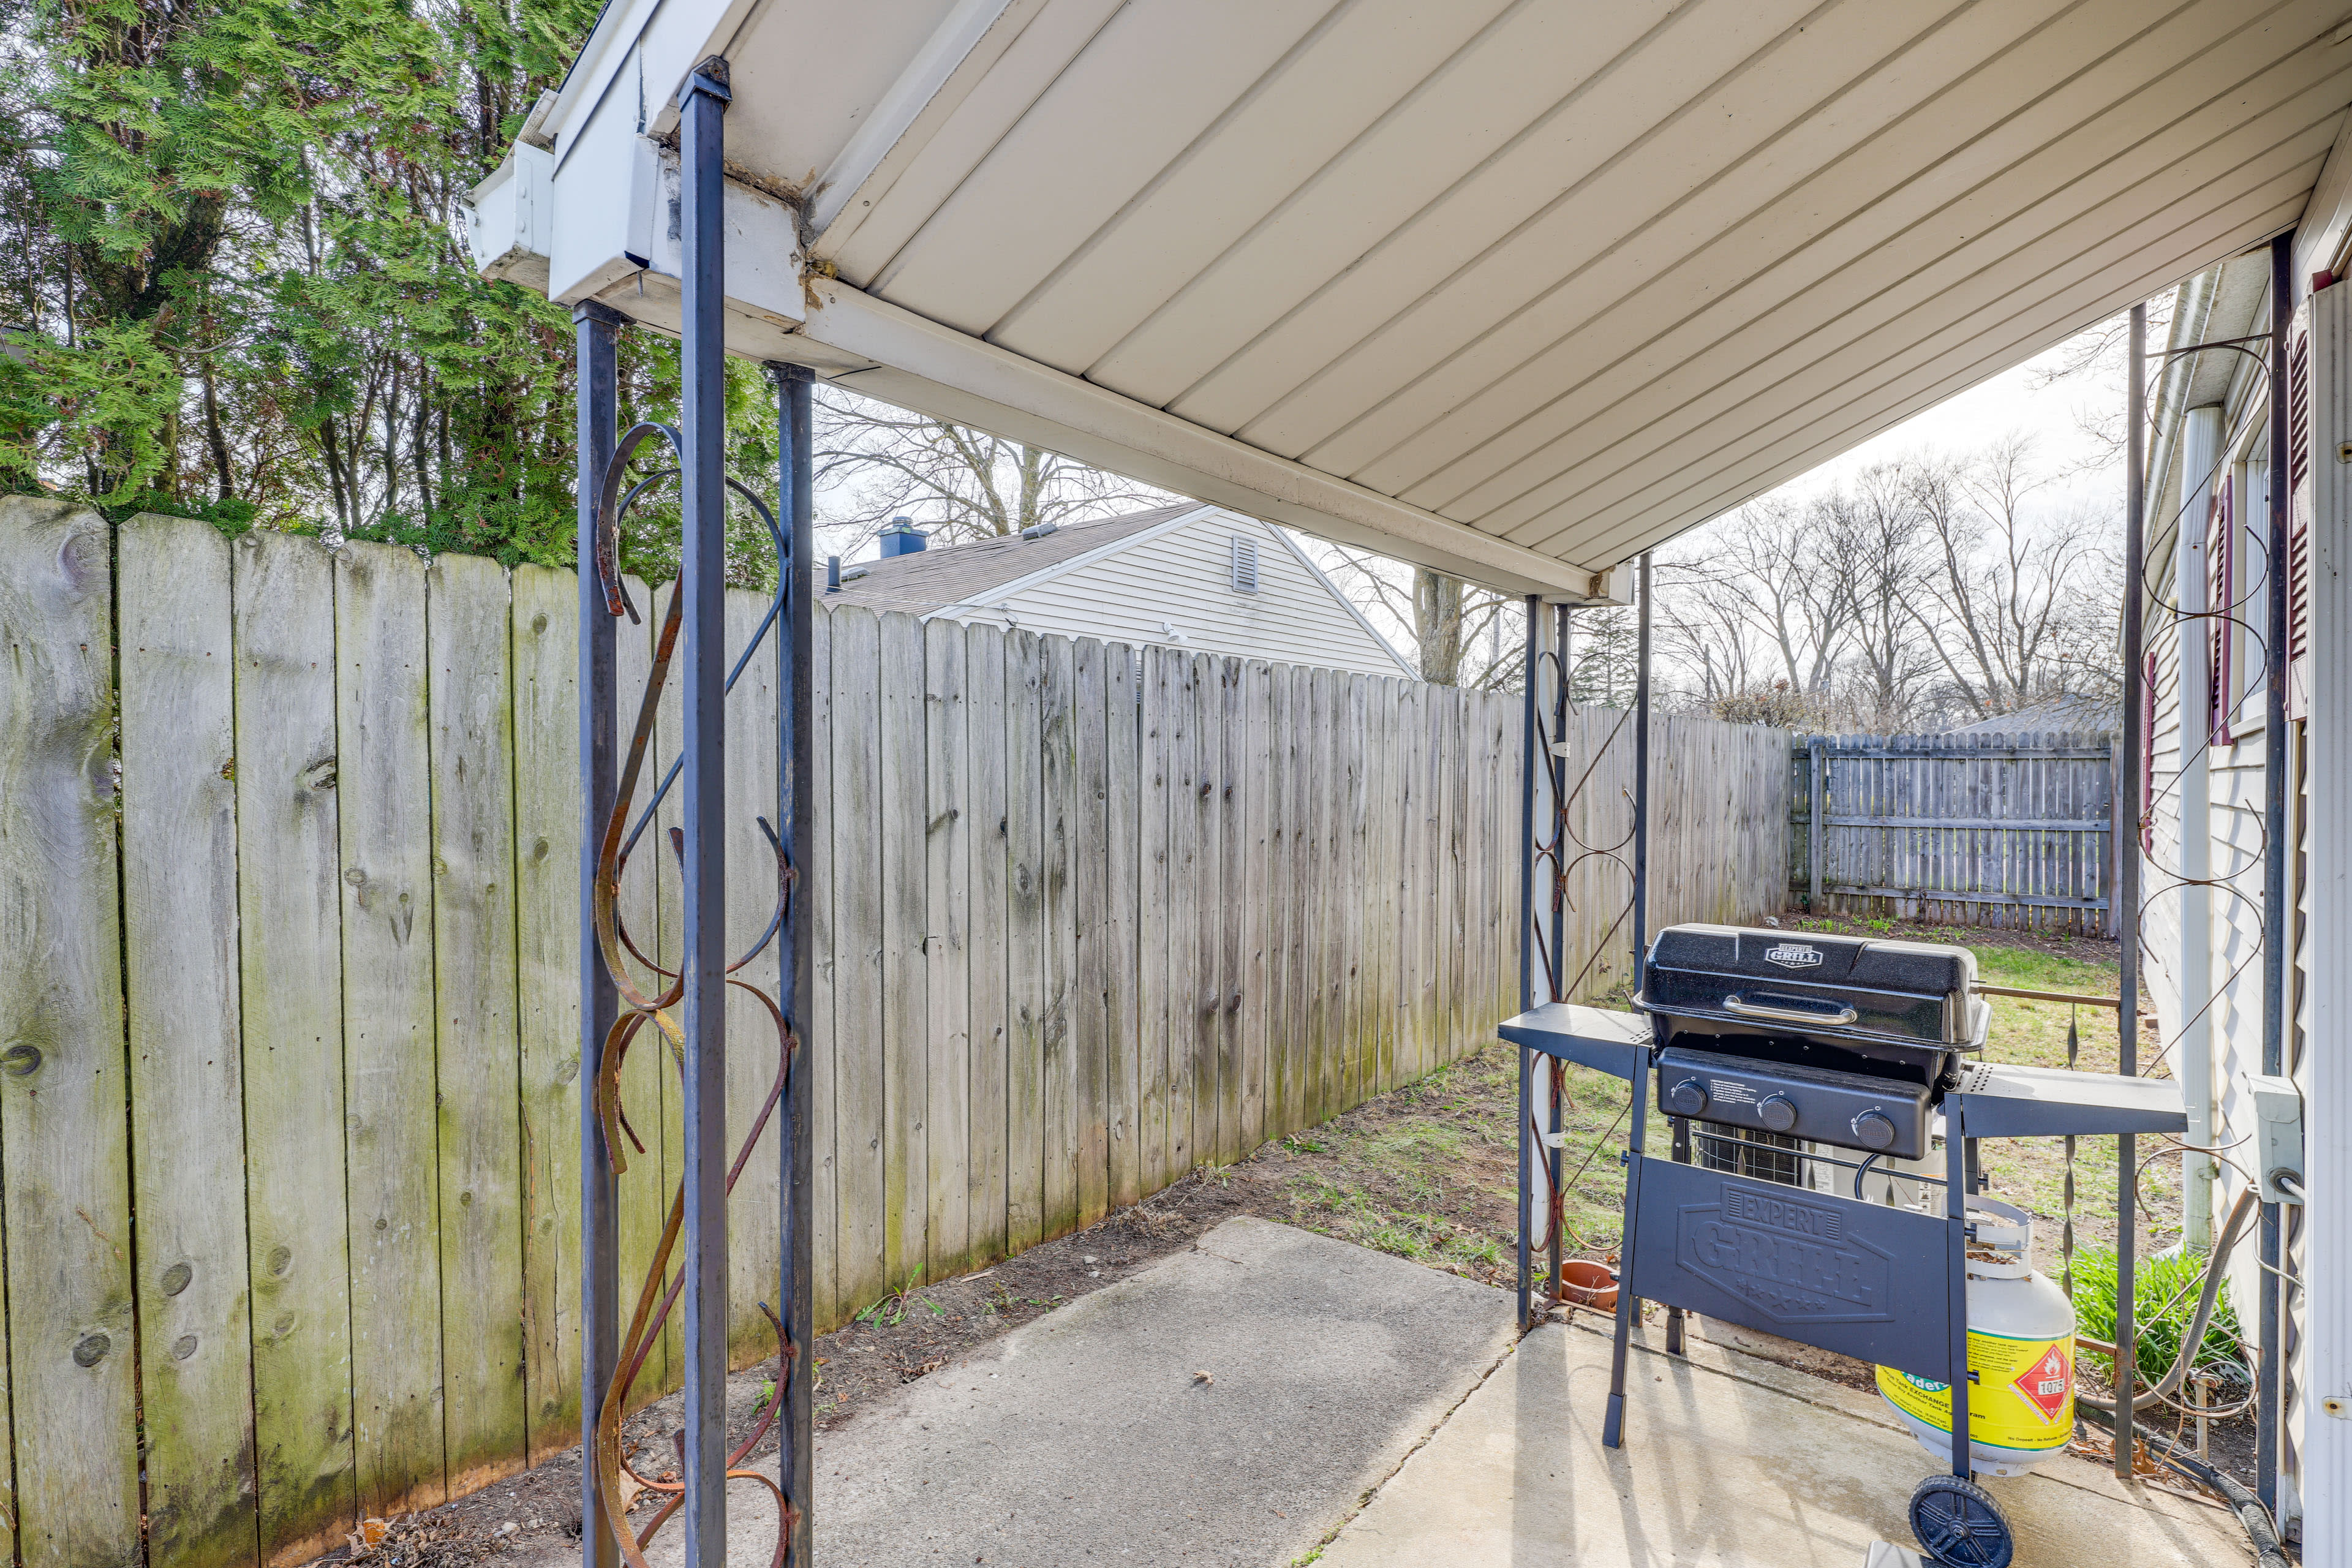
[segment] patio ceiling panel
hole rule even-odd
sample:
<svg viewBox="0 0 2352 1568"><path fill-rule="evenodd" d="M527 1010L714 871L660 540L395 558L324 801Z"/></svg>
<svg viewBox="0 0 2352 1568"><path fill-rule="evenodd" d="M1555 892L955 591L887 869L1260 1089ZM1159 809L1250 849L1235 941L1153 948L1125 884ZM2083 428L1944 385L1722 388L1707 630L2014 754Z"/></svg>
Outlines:
<svg viewBox="0 0 2352 1568"><path fill-rule="evenodd" d="M1852 149L1811 176L1811 201L1789 201L1750 179L1724 179L1710 195L1725 213L1696 212L1656 254L1606 268L1620 275L1578 291L1612 296L1601 311L1583 310L1555 296L1464 348L1443 371L1418 379L1391 401L1402 407L1307 454L1307 460L1447 513L1486 519L1533 484L1562 470L1541 468L1564 428L1585 452L1603 448L1686 400L1691 389L1675 373L1700 363L1761 363L1824 331L1860 336L1863 320L1853 310L1876 289L1931 290L2017 253L2002 237L2074 216L2106 195L2162 175L2172 154L2144 136L2183 107L2171 82L2148 85L2112 59L2074 76L2092 40L2047 36L1901 114L1899 88L1916 83L1914 71L1881 73L1893 84L1858 114L1822 114L1822 122L1850 125ZM2123 77L2140 89L2120 104L2100 100L2101 77ZM2214 119L2247 116L2246 103L2231 97L2203 109ZM1937 136L1906 133L1898 118L1932 127ZM1376 460L1357 457L1365 445L1388 447ZM2289 62L2314 70L2310 51L2297 51ZM2103 154L2108 161L2083 174L2083 159ZM2184 52L2212 42L2181 39Z"/></svg>
<svg viewBox="0 0 2352 1568"><path fill-rule="evenodd" d="M2348 0L915 0L873 7L826 0L643 0L610 8L549 127L562 157L593 113L644 110L646 133L665 132L680 62L723 51L734 67L728 155L757 184L801 197L812 276L803 357L834 378L1245 508L1476 575L1563 591L2299 217L2352 102L2352 48L2334 42ZM627 311L625 283L597 295Z"/></svg>
<svg viewBox="0 0 2352 1568"><path fill-rule="evenodd" d="M1709 282L1670 276L1694 256L1716 258L1716 268L1753 268L1757 260L1718 249L1727 227L1764 207L1809 226L1822 221L1826 205L1770 205L1884 119L1843 99L1858 73L1887 76L1893 105L1916 102L1917 85L1887 61L1919 45L1919 18L1903 7L1849 2L1835 12L1849 26L1796 27L1802 5L1722 5L1678 12L1542 130L1397 237L1385 251L1406 286L1367 299L1375 284L1356 286L1290 339L1302 378L1281 373L1255 344L1173 405L1177 412L1222 425L1229 406L1242 437L1386 489L1423 477L1491 432L1497 383L1546 344L1597 321L1647 335L1707 300ZM1705 91L1685 99L1670 90L1675 76L1711 78ZM1628 317L1632 298L1646 289L1664 316ZM1516 404L1517 416L1554 423L1540 405ZM1607 363L1578 356L1591 375Z"/></svg>
<svg viewBox="0 0 2352 1568"><path fill-rule="evenodd" d="M1559 501L1573 495L1591 515L1660 480L1658 456L1702 427L1728 439L1766 423L1817 386L1866 373L1890 331L1912 345L1947 335L1948 322L1978 319L1986 305L2027 306L2057 281L2092 282L2104 266L2128 263L2115 239L2166 212L2210 218L2220 202L2242 197L2283 175L2302 178L2306 190L2335 140L2336 113L2297 126L2287 109L2200 154L2103 198L2095 186L2067 191L1993 228L1985 243L1954 250L1873 297L1864 293L1874 278L1865 263L1813 292L1808 305L1721 335L1704 363L1732 374L1671 408L1664 396L1628 397L1595 411L1574 444L1559 442L1472 493L1442 506L1408 491L1406 498L1450 515L1473 515L1486 530L1539 547ZM1743 359L1741 347L1759 338L1786 340L1774 353ZM2143 205L2194 182L2194 187L2150 214ZM2044 234L2031 231L2052 216L2065 219ZM1989 249L2000 258L1995 266L1982 266ZM2246 157L2246 142L2266 142ZM2281 121L2292 132L2276 141ZM2087 205L2069 210L2076 195Z"/></svg>
<svg viewBox="0 0 2352 1568"><path fill-rule="evenodd" d="M1674 483L1671 464L1659 465L1670 486L1663 495L1641 495L1583 521L1580 542L1600 552L1649 535L1663 510L1670 533L1714 517L1776 483L1779 476L1803 472L1884 429L2029 357L2080 325L2078 289L2061 285L2032 305L2007 296L1882 364L1861 344L1851 378L1833 364L1824 368L1830 390L1802 402L1782 405L1771 422L1722 450L1722 460L1685 483ZM2185 224L2172 212L2135 224L2069 272L2069 284L2083 270L2111 279L2118 267L2135 267L2088 317L2095 321L2147 298L2197 268L2196 257L2211 255L2210 236L2221 224L2236 238L2218 248L2233 255L2287 227L2300 212L2316 165L2307 165L2215 208L2201 208Z"/></svg>

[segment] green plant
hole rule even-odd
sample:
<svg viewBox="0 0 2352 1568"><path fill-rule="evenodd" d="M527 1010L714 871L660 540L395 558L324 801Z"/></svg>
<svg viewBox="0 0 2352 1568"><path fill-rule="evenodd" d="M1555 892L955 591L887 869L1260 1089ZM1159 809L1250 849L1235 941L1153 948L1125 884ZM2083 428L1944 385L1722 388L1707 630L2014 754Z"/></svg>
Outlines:
<svg viewBox="0 0 2352 1568"><path fill-rule="evenodd" d="M2162 1378L2172 1364L2194 1317L2206 1258L2192 1254L2176 1253L2138 1260L2135 1272L2136 1364L2142 1378L2151 1384ZM2116 1256L2111 1247L2085 1247L2074 1259L2074 1301L2078 1333L2111 1342L2115 1334L2117 1296ZM2224 1285L2194 1363L2241 1382L2248 1380L2239 1345L2239 1323ZM2113 1377L2111 1358L2086 1349L2081 1354L2105 1377Z"/></svg>

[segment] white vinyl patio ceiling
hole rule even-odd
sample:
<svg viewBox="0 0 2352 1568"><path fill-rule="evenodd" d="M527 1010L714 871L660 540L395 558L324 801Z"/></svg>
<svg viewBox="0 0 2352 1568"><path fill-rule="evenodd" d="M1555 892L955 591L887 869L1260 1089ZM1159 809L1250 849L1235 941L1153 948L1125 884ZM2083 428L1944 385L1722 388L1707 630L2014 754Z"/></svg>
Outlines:
<svg viewBox="0 0 2352 1568"><path fill-rule="evenodd" d="M1057 448L1183 492L1517 589L1586 595L1611 568L2207 264L2298 223L2319 188L2329 230L2298 245L2324 267L2343 237L2331 158L2352 92L2347 0L613 0L559 97L526 131L524 217L499 220L494 175L477 225L520 224L519 241L475 240L495 274L534 280L564 301L595 298L658 326L677 321L656 193L678 83L707 55L730 61L728 153L746 216L730 218L730 349L813 364L846 386Z"/></svg>

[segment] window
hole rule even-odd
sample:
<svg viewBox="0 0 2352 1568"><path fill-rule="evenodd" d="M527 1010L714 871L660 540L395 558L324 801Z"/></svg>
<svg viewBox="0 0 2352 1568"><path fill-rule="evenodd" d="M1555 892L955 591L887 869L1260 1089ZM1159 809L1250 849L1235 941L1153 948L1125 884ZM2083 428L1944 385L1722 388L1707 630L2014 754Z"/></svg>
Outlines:
<svg viewBox="0 0 2352 1568"><path fill-rule="evenodd" d="M1230 563L1231 587L1235 593L1255 594L1258 589L1258 563L1256 543L1237 535L1230 539Z"/></svg>
<svg viewBox="0 0 2352 1568"><path fill-rule="evenodd" d="M2266 723L2271 614L2268 551L2270 470L2266 452L2258 449L2239 458L2215 503L2209 563L2209 614L2212 681L2209 712L2212 745L2226 745L2260 731Z"/></svg>

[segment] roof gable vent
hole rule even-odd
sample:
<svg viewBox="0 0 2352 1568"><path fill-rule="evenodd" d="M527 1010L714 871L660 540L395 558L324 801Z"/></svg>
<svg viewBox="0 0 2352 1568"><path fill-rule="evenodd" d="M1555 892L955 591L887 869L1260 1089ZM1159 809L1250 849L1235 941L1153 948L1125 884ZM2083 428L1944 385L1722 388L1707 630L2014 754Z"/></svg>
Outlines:
<svg viewBox="0 0 2352 1568"><path fill-rule="evenodd" d="M1256 543L1238 535L1230 539L1230 579L1233 592L1253 595L1258 591L1258 559Z"/></svg>

